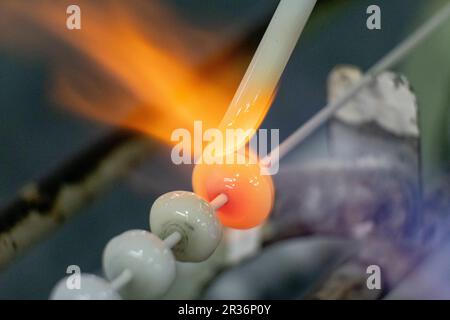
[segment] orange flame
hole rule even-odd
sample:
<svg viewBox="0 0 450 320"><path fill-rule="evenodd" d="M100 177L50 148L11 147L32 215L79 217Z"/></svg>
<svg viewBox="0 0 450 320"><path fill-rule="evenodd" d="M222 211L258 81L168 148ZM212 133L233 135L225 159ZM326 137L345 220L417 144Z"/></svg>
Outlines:
<svg viewBox="0 0 450 320"><path fill-rule="evenodd" d="M202 120L205 128L217 126L223 116L249 60L246 54L211 68L198 68L193 48L217 46L218 40L203 32L188 26L170 10L153 1L149 3L137 0L77 1L82 11L82 30L70 30L66 28L66 8L72 1L55 1L49 0L31 1L3 0L0 6L0 18L7 27L8 33L2 34L3 38L14 38L12 30L24 32L24 21L33 25L29 36L34 37L42 30L74 49L77 54L55 49L54 42L45 51L55 56L56 94L64 105L91 118L137 130L169 143L172 131L177 128L191 129L195 120Z"/></svg>

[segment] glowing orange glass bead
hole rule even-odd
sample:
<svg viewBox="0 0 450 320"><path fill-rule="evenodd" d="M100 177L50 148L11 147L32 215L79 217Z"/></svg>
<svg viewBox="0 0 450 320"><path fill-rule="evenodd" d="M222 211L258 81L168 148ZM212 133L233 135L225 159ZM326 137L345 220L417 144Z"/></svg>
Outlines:
<svg viewBox="0 0 450 320"><path fill-rule="evenodd" d="M222 193L227 195L228 199L227 203L217 210L217 214L222 224L228 227L239 229L248 229L260 225L268 216L273 206L274 198L274 190L272 178L268 175L261 175L259 164L198 164L194 169L192 178L193 188L194 192L209 202Z"/></svg>

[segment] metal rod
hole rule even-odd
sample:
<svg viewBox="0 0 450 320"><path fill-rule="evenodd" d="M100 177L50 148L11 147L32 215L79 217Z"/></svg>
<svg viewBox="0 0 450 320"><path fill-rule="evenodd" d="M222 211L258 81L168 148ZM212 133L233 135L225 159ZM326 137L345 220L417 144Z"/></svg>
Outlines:
<svg viewBox="0 0 450 320"><path fill-rule="evenodd" d="M215 198L211 201L210 200L210 205L212 206L214 210L218 210L220 208L228 202L228 197L226 194L222 193Z"/></svg>
<svg viewBox="0 0 450 320"><path fill-rule="evenodd" d="M437 13L412 34L400 43L367 71L360 81L348 90L348 92L336 100L328 104L317 113L309 120L286 139L268 155L262 161L262 163L268 163L281 160L287 154L296 146L302 142L329 119L333 116L336 111L345 105L361 91L365 87L374 81L377 75L398 63L435 31L450 17L450 4L447 4L444 8Z"/></svg>
<svg viewBox="0 0 450 320"><path fill-rule="evenodd" d="M125 269L120 275L110 282L112 288L116 291L120 290L122 288L132 280L133 276L133 274L131 270L127 269Z"/></svg>
<svg viewBox="0 0 450 320"><path fill-rule="evenodd" d="M182 236L180 235L182 234L177 231L175 231L163 240L166 245L168 248L172 248L180 241Z"/></svg>

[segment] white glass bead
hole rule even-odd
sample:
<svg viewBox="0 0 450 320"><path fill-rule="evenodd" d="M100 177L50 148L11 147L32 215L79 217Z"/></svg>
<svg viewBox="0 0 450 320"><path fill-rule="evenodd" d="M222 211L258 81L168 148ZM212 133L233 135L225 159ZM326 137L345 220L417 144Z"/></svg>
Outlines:
<svg viewBox="0 0 450 320"><path fill-rule="evenodd" d="M92 274L80 274L79 288L71 286L71 282L68 276L58 282L52 291L50 297L53 300L119 300L121 299L119 295L112 287L109 282L102 278ZM75 275L69 276L74 278Z"/></svg>
<svg viewBox="0 0 450 320"><path fill-rule="evenodd" d="M128 299L153 299L162 296L170 287L175 277L175 260L171 251L162 240L155 235L147 231L141 230L131 230L123 233L110 240L103 253L103 265L104 271L108 279L112 280L119 276L126 269L130 270L132 275L131 280L118 291L122 297Z"/></svg>
<svg viewBox="0 0 450 320"><path fill-rule="evenodd" d="M210 204L192 192L180 191L176 191L167 193L159 197L154 203L150 211L150 228L153 233L157 234L160 238L164 239L177 230L181 235L181 239L172 249L177 260L187 262L197 262L205 260L212 254L217 247L221 239L222 233L222 226L216 217L214 210Z"/></svg>

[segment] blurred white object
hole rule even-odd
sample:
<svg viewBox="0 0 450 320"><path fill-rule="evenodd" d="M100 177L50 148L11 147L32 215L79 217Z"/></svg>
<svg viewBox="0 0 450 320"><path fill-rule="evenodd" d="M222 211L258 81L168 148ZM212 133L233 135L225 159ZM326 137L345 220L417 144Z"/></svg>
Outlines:
<svg viewBox="0 0 450 320"><path fill-rule="evenodd" d="M254 228L245 230L231 229L226 229L225 234L225 239L227 251L227 255L226 259L228 263L234 264L238 263L244 259L254 255L259 251L261 247L262 237L262 228L263 227L259 226Z"/></svg>
<svg viewBox="0 0 450 320"><path fill-rule="evenodd" d="M164 239L176 231L181 234L180 240L172 249L175 256L178 261L187 262L198 262L206 260L214 251L217 247L222 237L222 226L218 220L212 205L192 192L180 191L173 191L165 194L159 197L154 203L150 211L150 228L153 233Z"/></svg>
<svg viewBox="0 0 450 320"><path fill-rule="evenodd" d="M130 270L132 274L132 279L119 290L121 297L128 299L152 299L160 297L167 292L175 278L175 260L171 251L162 240L148 231L140 230L131 230L123 233L110 240L105 249L103 255L103 265L104 271L108 279L112 281L120 276L126 270Z"/></svg>
<svg viewBox="0 0 450 320"><path fill-rule="evenodd" d="M387 131L400 136L405 136L418 137L419 131L417 121L417 102L415 97L406 78L395 73L386 71L378 75L374 83L360 90L355 97L336 112L336 118L346 123L354 125L359 125L371 122L375 123ZM329 77L328 84L328 97L329 101L335 101L345 94L349 89L360 81L363 76L361 70L353 66L340 66L333 69Z"/></svg>

